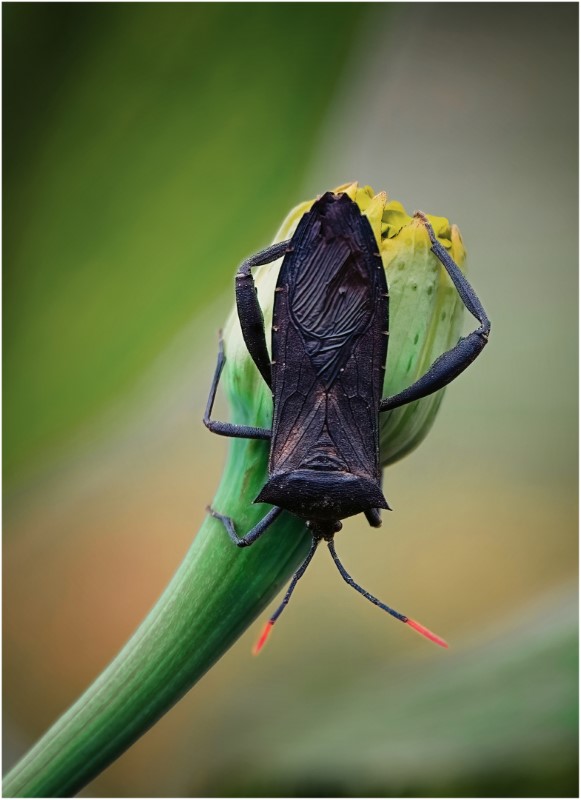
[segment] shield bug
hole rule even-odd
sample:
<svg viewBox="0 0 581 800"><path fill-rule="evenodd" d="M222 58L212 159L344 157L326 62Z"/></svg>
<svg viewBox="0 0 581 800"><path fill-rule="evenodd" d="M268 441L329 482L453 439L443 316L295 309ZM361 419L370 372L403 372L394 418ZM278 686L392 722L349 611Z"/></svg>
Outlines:
<svg viewBox="0 0 581 800"><path fill-rule="evenodd" d="M382 399L389 335L389 292L377 241L368 220L347 194L327 192L303 215L292 238L267 248L243 262L236 275L236 302L242 333L249 353L273 395L273 429L237 425L211 420L211 413L225 357L222 343L203 421L211 431L226 436L268 440L270 444L268 480L254 502L272 504L272 510L247 534L239 536L233 520L210 507L209 512L220 521L237 547L247 547L257 540L284 510L304 519L313 537L310 551L292 579L284 599L267 623L254 652L259 651L311 560L319 543L324 540L343 579L371 602L441 646L447 646L445 641L417 622L387 606L356 583L338 559L333 538L342 526L341 520L363 512L371 526L381 526L380 509L390 509L382 490L379 445L379 414L422 398L446 386L476 358L487 343L491 325L481 303L458 266L438 241L426 216L416 213L430 236L431 249L447 272L468 311L479 321L479 327L434 361L422 377L400 393ZM272 331L272 361L268 353L263 319L251 270L283 258L275 291Z"/></svg>

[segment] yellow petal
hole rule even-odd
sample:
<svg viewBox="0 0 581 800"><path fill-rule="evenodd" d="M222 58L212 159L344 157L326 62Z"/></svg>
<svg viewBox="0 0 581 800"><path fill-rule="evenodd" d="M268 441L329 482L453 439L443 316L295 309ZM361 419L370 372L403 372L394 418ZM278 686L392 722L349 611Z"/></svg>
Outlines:
<svg viewBox="0 0 581 800"><path fill-rule="evenodd" d="M371 199L366 207L363 211L363 215L367 217L370 223L377 242L380 243L382 235L382 217L387 200L387 196L386 192L380 192Z"/></svg>

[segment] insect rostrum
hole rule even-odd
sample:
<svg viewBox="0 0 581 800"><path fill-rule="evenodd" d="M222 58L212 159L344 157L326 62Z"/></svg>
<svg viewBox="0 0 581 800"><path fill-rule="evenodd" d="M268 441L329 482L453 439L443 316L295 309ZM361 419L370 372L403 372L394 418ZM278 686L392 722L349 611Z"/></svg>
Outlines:
<svg viewBox="0 0 581 800"><path fill-rule="evenodd" d="M427 218L419 212L416 216L430 237L431 249L448 274L465 306L479 322L479 327L434 361L426 373L398 394L381 399L389 337L389 292L378 243L367 218L346 193L326 193L303 215L292 238L268 248L243 262L236 276L236 303L242 334L250 356L273 394L273 429L235 425L211 420L211 412L225 358L222 341L204 419L208 429L225 436L268 440L270 444L268 480L255 500L273 507L253 529L240 537L232 519L211 508L210 513L222 522L232 541L240 548L253 544L283 511L304 519L313 536L309 554L294 576L282 603L269 621L256 649L257 653L312 558L319 542L324 540L344 580L373 603L442 646L447 646L443 639L369 594L352 579L337 557L333 541L343 519L363 512L371 526L381 526L380 509L390 508L382 492L379 447L379 415L432 394L452 381L479 355L488 340L490 324L483 307L458 266L437 239ZM263 318L251 270L283 257L275 291L272 330L272 361L268 354Z"/></svg>

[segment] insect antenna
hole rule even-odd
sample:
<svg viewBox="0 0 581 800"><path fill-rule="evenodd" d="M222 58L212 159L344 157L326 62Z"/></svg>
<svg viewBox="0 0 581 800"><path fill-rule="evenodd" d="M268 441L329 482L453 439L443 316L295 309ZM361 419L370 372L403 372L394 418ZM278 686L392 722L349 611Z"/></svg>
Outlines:
<svg viewBox="0 0 581 800"><path fill-rule="evenodd" d="M447 642L416 621L400 613L383 603L358 585L348 573L338 558L332 539L328 543L328 547L332 557L344 581L371 602L397 619L432 641L441 646L447 648L448 646Z"/></svg>
<svg viewBox="0 0 581 800"><path fill-rule="evenodd" d="M288 589L281 603L266 624L258 640L253 649L253 655L257 655L265 644L270 634L274 624L282 613L288 603L293 592L299 580L303 575L314 555L320 539L313 538L309 552L304 561L294 574Z"/></svg>

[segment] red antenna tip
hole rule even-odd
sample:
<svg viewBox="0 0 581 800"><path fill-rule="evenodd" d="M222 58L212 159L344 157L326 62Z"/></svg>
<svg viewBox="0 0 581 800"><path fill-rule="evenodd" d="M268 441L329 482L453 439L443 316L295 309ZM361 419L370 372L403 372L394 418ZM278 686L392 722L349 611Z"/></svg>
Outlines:
<svg viewBox="0 0 581 800"><path fill-rule="evenodd" d="M406 624L425 637L442 647L448 648L448 643L443 639L435 634L425 627L419 623L412 619L408 618L406 621Z"/></svg>
<svg viewBox="0 0 581 800"><path fill-rule="evenodd" d="M252 652L254 656L258 655L266 642L271 632L274 622L269 620L266 624L257 642L254 646Z"/></svg>

